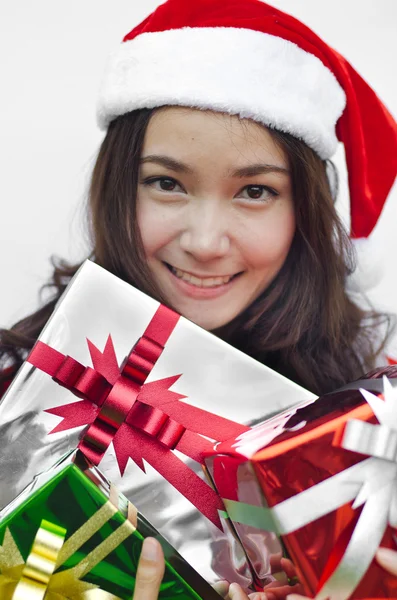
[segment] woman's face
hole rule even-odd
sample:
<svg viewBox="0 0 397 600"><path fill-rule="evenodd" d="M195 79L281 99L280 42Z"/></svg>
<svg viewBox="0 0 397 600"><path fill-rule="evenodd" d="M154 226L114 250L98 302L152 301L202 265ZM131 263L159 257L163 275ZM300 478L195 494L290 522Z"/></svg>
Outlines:
<svg viewBox="0 0 397 600"><path fill-rule="evenodd" d="M149 267L156 283L171 306L181 314L207 330L215 329L228 323L254 301L269 285L282 267L290 248L295 230L295 220L290 178L286 156L276 144L267 130L255 122L224 114L179 107L169 107L155 112L148 125L142 152L137 203L137 218Z"/></svg>

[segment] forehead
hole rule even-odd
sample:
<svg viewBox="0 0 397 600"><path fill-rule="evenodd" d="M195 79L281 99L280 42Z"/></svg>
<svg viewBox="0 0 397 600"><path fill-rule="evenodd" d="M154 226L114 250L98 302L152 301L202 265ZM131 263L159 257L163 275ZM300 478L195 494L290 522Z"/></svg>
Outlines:
<svg viewBox="0 0 397 600"><path fill-rule="evenodd" d="M286 154L275 141L266 127L249 119L242 119L238 116L206 110L202 110L183 107L166 107L155 111L148 124L143 147L143 154L171 154L176 158L188 160L208 159L220 162L230 162L236 165L243 165L253 161L271 163L281 167L288 167Z"/></svg>

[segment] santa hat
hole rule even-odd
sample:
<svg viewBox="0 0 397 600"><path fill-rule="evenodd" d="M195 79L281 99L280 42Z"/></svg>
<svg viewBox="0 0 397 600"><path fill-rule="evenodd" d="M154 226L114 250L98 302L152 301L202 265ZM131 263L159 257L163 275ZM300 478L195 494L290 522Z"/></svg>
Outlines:
<svg viewBox="0 0 397 600"><path fill-rule="evenodd" d="M375 226L397 173L397 124L373 91L346 60L298 20L258 0L168 0L128 34L108 64L98 102L98 123L103 129L116 117L136 109L171 105L186 106L224 112L252 119L301 139L323 159L331 158L336 150L338 140L344 143L349 182L352 239L368 238ZM359 243L360 253L365 244Z"/></svg>

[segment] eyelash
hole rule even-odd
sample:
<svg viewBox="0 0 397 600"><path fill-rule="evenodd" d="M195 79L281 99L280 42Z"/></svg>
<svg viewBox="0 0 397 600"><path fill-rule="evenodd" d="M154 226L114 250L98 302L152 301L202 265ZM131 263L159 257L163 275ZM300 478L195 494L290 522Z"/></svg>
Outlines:
<svg viewBox="0 0 397 600"><path fill-rule="evenodd" d="M171 177L154 177L144 180L142 183L147 186L152 186L156 183L162 181L169 181L177 185L182 189L184 188L173 178ZM272 197L276 197L279 195L277 191L270 187L265 185L260 184L256 185L251 183L250 185L244 186L241 191L250 188L261 188L263 191L267 191ZM265 202L266 200L259 198L260 199L250 198L243 198L251 203L260 202ZM176 190L157 190L159 191L172 193Z"/></svg>

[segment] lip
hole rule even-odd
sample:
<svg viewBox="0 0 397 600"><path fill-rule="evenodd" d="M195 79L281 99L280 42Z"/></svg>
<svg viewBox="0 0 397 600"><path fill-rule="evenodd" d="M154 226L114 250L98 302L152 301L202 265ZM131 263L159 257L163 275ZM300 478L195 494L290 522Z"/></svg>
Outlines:
<svg viewBox="0 0 397 600"><path fill-rule="evenodd" d="M179 278L164 264L164 267L168 273L172 282L178 290L181 293L189 297L199 299L212 299L217 298L227 293L232 287L236 281L240 278L240 274L227 283L212 288L200 287L194 285L184 280Z"/></svg>
<svg viewBox="0 0 397 600"><path fill-rule="evenodd" d="M193 272L188 271L186 270L170 264L174 269L178 270L183 271L188 274L201 279L217 278L222 277L232 277L238 273L224 274L211 274L205 273L207 274L201 274Z"/></svg>

